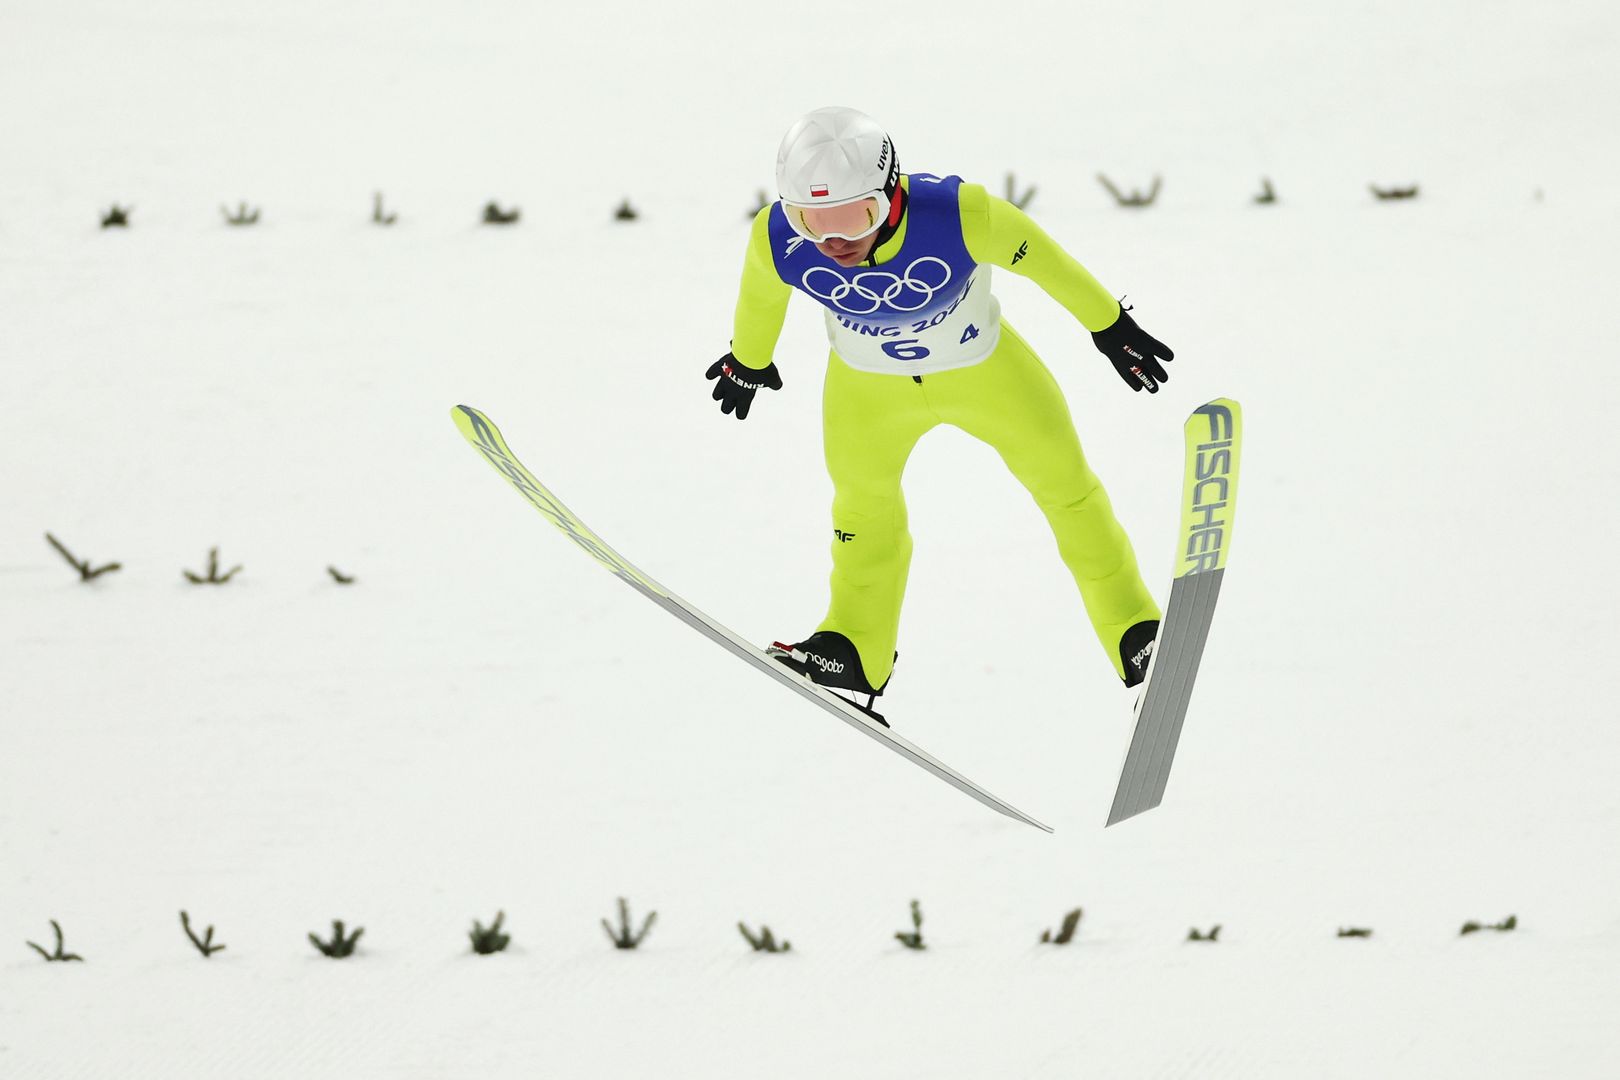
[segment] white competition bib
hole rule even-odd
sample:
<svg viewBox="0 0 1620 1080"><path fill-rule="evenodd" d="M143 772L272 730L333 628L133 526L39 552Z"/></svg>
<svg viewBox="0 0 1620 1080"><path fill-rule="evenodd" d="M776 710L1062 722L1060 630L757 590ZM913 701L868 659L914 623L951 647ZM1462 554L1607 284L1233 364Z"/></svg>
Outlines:
<svg viewBox="0 0 1620 1080"><path fill-rule="evenodd" d="M989 357L999 340L999 304L990 293L990 267L980 265L962 281L953 281L950 266L943 260L924 255L903 268L870 268L843 273L818 266L806 272L800 287L823 301L829 342L834 352L854 369L886 374L919 375L973 365Z"/></svg>
<svg viewBox="0 0 1620 1080"><path fill-rule="evenodd" d="M814 298L824 309L829 342L835 354L855 369L885 374L919 375L973 365L989 357L999 341L999 304L991 294L991 267L979 265L965 245L958 201L961 178L918 173L907 176L906 234L898 252L879 266L847 268L820 254L816 246L794 232L779 203L769 222L773 261L780 279Z"/></svg>

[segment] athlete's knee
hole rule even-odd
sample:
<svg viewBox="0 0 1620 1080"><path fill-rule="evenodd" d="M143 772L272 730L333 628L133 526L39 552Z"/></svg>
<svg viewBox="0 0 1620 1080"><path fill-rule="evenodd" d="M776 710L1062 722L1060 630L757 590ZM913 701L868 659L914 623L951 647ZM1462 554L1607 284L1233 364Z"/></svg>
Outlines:
<svg viewBox="0 0 1620 1080"><path fill-rule="evenodd" d="M832 508L835 519L854 518L869 520L904 521L906 513L903 495L898 488L841 486L835 489Z"/></svg>
<svg viewBox="0 0 1620 1080"><path fill-rule="evenodd" d="M1108 509L1108 499L1100 480L1089 469L1083 468L1058 476L1024 476L1020 477L1039 507L1048 514L1081 514L1099 508Z"/></svg>

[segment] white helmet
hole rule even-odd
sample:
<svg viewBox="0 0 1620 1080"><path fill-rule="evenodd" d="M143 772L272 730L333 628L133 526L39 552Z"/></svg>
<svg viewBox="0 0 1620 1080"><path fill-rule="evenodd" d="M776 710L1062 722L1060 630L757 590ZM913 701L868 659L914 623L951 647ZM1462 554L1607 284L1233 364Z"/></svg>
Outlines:
<svg viewBox="0 0 1620 1080"><path fill-rule="evenodd" d="M874 197L877 222L867 232L873 231L887 216L891 200L899 182L899 167L890 137L873 119L854 109L840 106L819 108L796 121L783 138L777 157L778 194L788 208L821 208L842 206Z"/></svg>

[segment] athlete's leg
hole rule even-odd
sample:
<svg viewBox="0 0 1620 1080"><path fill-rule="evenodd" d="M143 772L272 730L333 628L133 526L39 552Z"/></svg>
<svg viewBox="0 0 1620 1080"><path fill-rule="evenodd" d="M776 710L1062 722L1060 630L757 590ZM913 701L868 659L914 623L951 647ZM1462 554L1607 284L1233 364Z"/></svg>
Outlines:
<svg viewBox="0 0 1620 1080"><path fill-rule="evenodd" d="M827 616L818 629L840 632L856 645L869 683L882 688L892 669L901 607L912 551L900 479L908 456L921 435L939 422L922 395L923 387L908 377L857 371L832 354L829 358L823 404L825 461L834 486L831 597Z"/></svg>
<svg viewBox="0 0 1620 1080"><path fill-rule="evenodd" d="M1061 557L1077 583L1095 632L1119 675L1125 675L1118 647L1123 633L1136 623L1161 617L1158 606L1142 581L1131 544L1115 515L1103 486L1085 460L1065 398L1052 375L1012 327L1003 322L997 350L982 364L927 377L928 398L941 418L991 445L1036 501L1051 526Z"/></svg>

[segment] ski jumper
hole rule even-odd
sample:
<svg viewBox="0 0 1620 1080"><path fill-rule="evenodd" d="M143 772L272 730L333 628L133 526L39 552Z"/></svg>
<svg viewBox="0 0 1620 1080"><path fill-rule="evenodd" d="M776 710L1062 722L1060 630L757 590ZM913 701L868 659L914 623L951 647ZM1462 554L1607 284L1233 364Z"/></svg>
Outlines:
<svg viewBox="0 0 1620 1080"><path fill-rule="evenodd" d="M890 675L912 548L900 476L919 437L942 422L959 428L994 448L1044 512L1101 643L1123 679L1119 639L1136 622L1160 619L1160 611L1141 579L1133 551L1099 480L1086 463L1066 401L1050 372L1001 315L990 289L991 266L1001 265L1034 281L1092 331L1104 329L1119 317L1120 306L1096 280L1017 207L957 178L914 174L901 178L908 200L897 233L873 253L870 266L842 268L793 231L778 202L761 210L753 224L736 311L732 355L755 371L769 366L794 288L822 304L831 348L824 385L823 416L825 462L834 486L831 601L820 630L838 631L855 644L870 684L881 687Z"/></svg>

